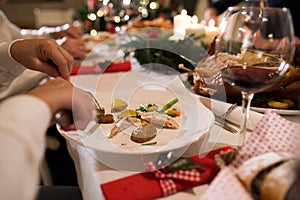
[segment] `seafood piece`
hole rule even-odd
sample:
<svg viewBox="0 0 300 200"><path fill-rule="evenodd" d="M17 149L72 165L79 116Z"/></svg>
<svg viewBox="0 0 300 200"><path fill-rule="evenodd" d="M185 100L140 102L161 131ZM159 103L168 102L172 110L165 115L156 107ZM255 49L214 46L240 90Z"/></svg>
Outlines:
<svg viewBox="0 0 300 200"><path fill-rule="evenodd" d="M165 114L163 114L156 112L148 112L146 113L140 113L141 117L141 119L145 120L150 123L161 128L178 129L179 127L178 123L173 119L169 116Z"/></svg>
<svg viewBox="0 0 300 200"><path fill-rule="evenodd" d="M113 137L119 133L121 131L129 127L130 126L134 125L133 124L129 117L125 117L127 118L123 118L118 121L112 129L108 137L108 139L112 138Z"/></svg>
<svg viewBox="0 0 300 200"><path fill-rule="evenodd" d="M103 115L98 115L96 118L97 122L100 124L109 124L114 122L114 116L111 114L104 114L106 115L101 116Z"/></svg>
<svg viewBox="0 0 300 200"><path fill-rule="evenodd" d="M133 131L130 138L133 141L138 143L142 143L147 142L156 137L157 131L157 129L152 125L148 123L144 123L144 121L141 125L134 130Z"/></svg>

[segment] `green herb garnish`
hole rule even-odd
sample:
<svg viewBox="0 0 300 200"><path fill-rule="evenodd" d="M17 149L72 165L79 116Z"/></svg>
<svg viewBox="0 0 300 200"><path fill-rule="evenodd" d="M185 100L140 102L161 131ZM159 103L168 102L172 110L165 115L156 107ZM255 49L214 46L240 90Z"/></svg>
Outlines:
<svg viewBox="0 0 300 200"><path fill-rule="evenodd" d="M196 169L200 166L202 166L201 164L195 163L195 161L194 160L190 158L181 157L179 158L175 161L166 167L170 172L174 172L182 170L191 170Z"/></svg>
<svg viewBox="0 0 300 200"><path fill-rule="evenodd" d="M176 98L172 100L163 106L163 108L159 111L161 112L165 112L166 111L179 101L178 98Z"/></svg>
<svg viewBox="0 0 300 200"><path fill-rule="evenodd" d="M144 143L141 145L145 146L148 145L153 145L157 144L156 140L155 142Z"/></svg>

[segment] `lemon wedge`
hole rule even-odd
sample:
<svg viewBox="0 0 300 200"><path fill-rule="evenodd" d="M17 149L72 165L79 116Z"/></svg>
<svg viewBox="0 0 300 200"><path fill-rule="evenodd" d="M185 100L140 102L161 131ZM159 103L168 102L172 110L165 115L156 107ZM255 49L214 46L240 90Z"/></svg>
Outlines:
<svg viewBox="0 0 300 200"><path fill-rule="evenodd" d="M124 101L118 98L114 98L113 100L112 109L111 107L111 112L120 112L127 108L128 105L127 102Z"/></svg>
<svg viewBox="0 0 300 200"><path fill-rule="evenodd" d="M288 107L288 103L274 101L272 100L268 102L268 104L271 108L282 109L287 109Z"/></svg>

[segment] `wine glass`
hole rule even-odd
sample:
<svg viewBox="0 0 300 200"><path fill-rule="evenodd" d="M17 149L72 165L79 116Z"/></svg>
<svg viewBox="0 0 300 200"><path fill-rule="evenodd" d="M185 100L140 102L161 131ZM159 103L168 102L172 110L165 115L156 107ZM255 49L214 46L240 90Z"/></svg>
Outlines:
<svg viewBox="0 0 300 200"><path fill-rule="evenodd" d="M289 10L285 8L259 7L229 7L220 25L220 33L216 41L216 50L215 55L216 63L219 68L224 83L240 91L242 95L242 115L239 134L239 140L237 146L239 148L244 145L247 121L249 117L249 113L251 101L255 93L260 92L270 87L280 80L288 70L294 55L294 34L291 16Z"/></svg>
<svg viewBox="0 0 300 200"><path fill-rule="evenodd" d="M138 0L101 0L102 4L101 9L104 14L104 19L109 23L113 24L115 27L115 32L119 34L121 34L125 32L127 23L132 19L137 17L139 14L138 9L140 5L140 1Z"/></svg>

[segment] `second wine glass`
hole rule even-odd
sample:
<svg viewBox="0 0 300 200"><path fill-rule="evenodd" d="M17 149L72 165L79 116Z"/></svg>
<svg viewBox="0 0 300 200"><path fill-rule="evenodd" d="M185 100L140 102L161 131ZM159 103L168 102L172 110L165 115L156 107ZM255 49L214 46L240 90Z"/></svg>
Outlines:
<svg viewBox="0 0 300 200"><path fill-rule="evenodd" d="M221 32L216 41L216 61L223 79L224 83L232 87L241 91L242 97L242 115L239 134L238 148L244 144L245 139L247 120L248 122L251 101L255 93L260 92L270 87L280 80L288 70L293 57L294 41L294 34L291 16L289 10L285 8L275 8L267 7L263 8L257 7L232 7L227 10L226 14L220 25Z"/></svg>

